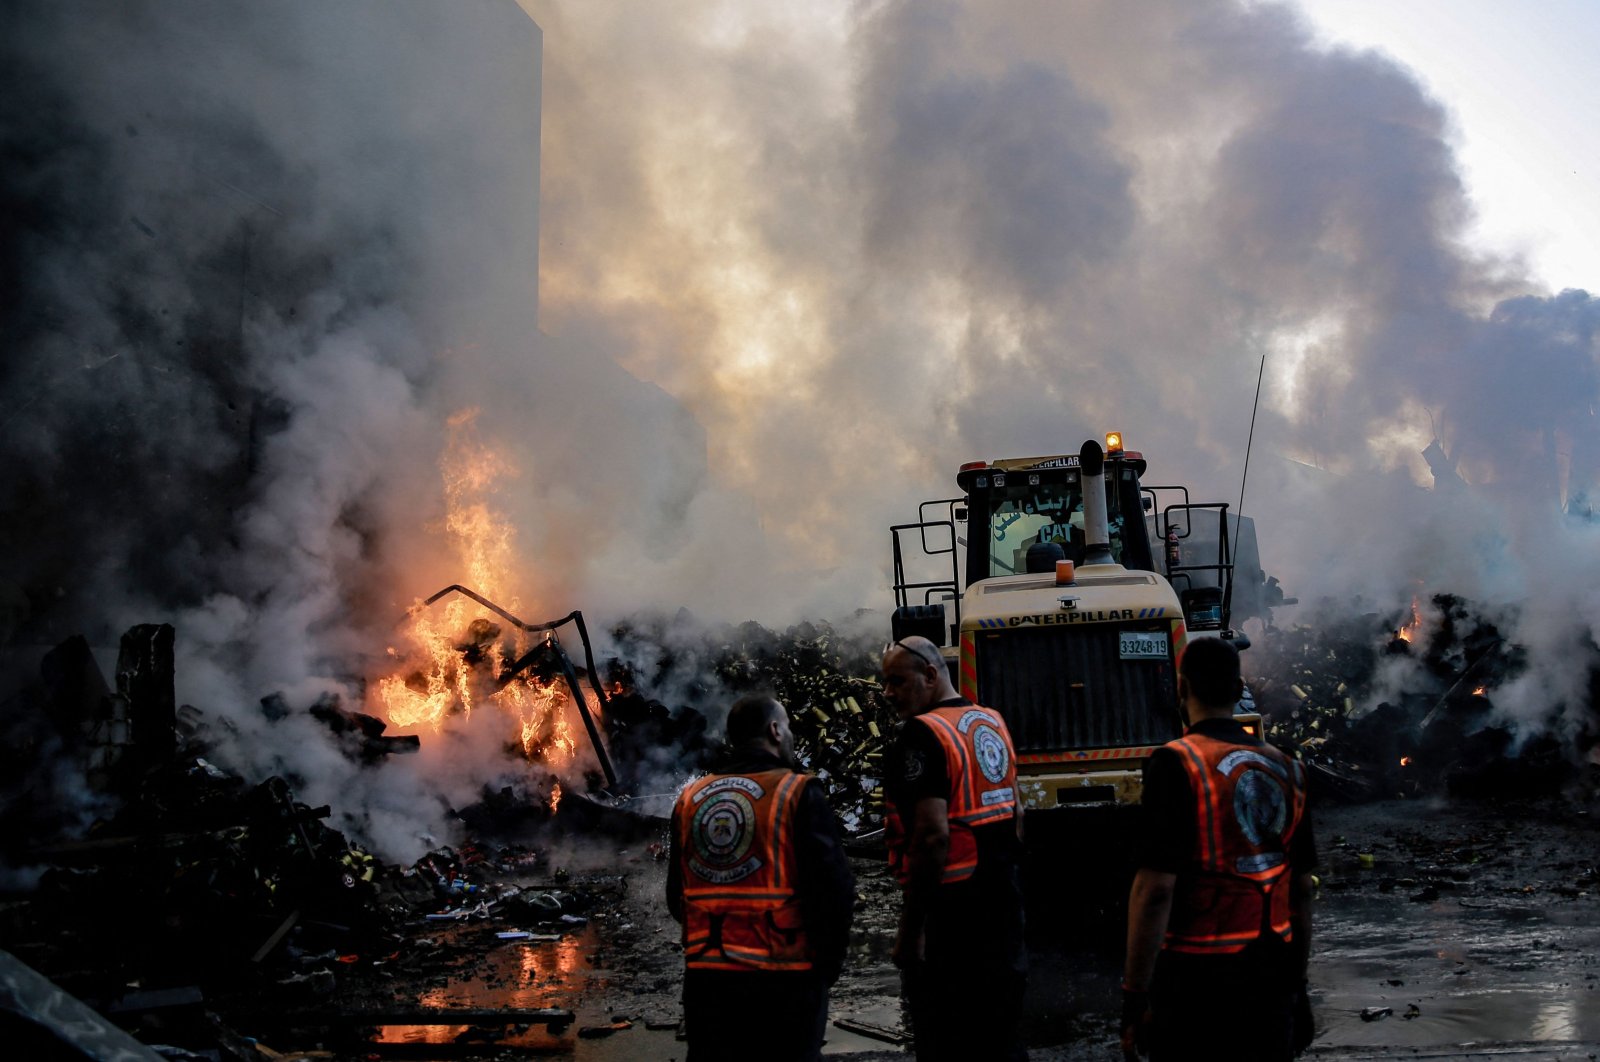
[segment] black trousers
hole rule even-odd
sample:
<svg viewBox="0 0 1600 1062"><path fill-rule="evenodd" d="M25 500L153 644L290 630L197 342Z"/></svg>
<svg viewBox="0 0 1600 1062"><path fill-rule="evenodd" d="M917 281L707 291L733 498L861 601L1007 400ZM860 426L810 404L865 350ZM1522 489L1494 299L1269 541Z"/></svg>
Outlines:
<svg viewBox="0 0 1600 1062"><path fill-rule="evenodd" d="M984 971L969 965L950 967L935 963L922 963L902 970L902 984L913 1028L916 1062L1025 1062L1028 1056L1021 1037L1021 1016L1027 974L1007 969Z"/></svg>
<svg viewBox="0 0 1600 1062"><path fill-rule="evenodd" d="M685 973L683 996L684 1017L688 1048L686 1062L745 1062L757 1058L765 1062L817 1062L826 1030L828 983L816 972L753 972L690 970Z"/></svg>
<svg viewBox="0 0 1600 1062"><path fill-rule="evenodd" d="M1150 1062L1178 1062L1206 1058L1224 1058L1234 1062L1289 1062L1293 1057L1293 1002L1299 981L1291 974L1287 947L1275 939L1254 944L1237 955L1204 956L1163 951L1157 963L1151 998L1154 1020L1150 1048Z"/></svg>
<svg viewBox="0 0 1600 1062"><path fill-rule="evenodd" d="M940 887L924 920L924 962L902 970L903 989L913 1028L917 1062L1025 1062L1027 1055L1021 1029L1027 966L1020 871L1014 862L983 863L981 855L979 870L970 881Z"/></svg>

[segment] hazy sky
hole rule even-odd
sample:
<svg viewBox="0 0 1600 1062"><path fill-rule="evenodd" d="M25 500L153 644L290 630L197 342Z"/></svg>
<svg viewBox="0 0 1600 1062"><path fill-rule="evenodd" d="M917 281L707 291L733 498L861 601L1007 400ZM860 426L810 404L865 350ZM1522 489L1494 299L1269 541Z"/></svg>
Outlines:
<svg viewBox="0 0 1600 1062"><path fill-rule="evenodd" d="M1600 54L1600 5L1589 0L1548 0L1528 5L1488 0L1301 0L1300 5L1328 40L1384 52L1408 67L1453 115L1459 161L1479 217L1474 237L1497 251L1523 253L1536 277L1555 290L1573 287L1600 291L1600 81L1594 74L1595 57Z"/></svg>

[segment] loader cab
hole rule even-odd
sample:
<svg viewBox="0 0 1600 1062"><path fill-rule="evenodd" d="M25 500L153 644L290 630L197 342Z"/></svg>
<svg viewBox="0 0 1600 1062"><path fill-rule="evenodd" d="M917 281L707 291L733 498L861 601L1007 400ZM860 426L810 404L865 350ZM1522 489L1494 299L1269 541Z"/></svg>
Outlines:
<svg viewBox="0 0 1600 1062"><path fill-rule="evenodd" d="M956 477L964 496L922 502L916 522L892 526L895 607L891 628L896 639L914 634L927 637L940 646L954 646L961 618L961 600L966 589L983 580L1025 573L1028 547L1045 542L1059 543L1067 559L1083 560L1083 501L1078 454L972 463L961 467ZM1118 450L1105 456L1108 527L1113 560L1127 568L1142 571L1157 571L1140 479L1147 466L1141 454Z"/></svg>
<svg viewBox="0 0 1600 1062"><path fill-rule="evenodd" d="M962 496L922 502L916 522L892 525L895 610L892 617L892 636L923 635L953 654L962 619L962 598L978 582L1026 574L1029 548L1052 542L1072 562L1084 561L1083 500L1079 454L973 462L960 468L956 477ZM1264 577L1259 569L1252 522L1230 513L1226 502L1193 502L1186 487L1143 484L1147 465L1141 453L1123 450L1109 435L1104 464L1108 534L1112 561L1131 571L1154 573L1173 585L1190 631L1233 631L1233 619L1267 615L1275 602L1262 600ZM1246 572L1246 592L1236 613L1233 595L1235 567Z"/></svg>
<svg viewBox="0 0 1600 1062"><path fill-rule="evenodd" d="M1053 541L1061 546L1067 559L1080 563L1084 560L1083 501L1077 455L1014 460L963 467L956 477L966 496L965 587L981 580L1025 573L1029 546ZM1109 454L1106 464L1107 513L1113 559L1124 567L1147 571L1155 569L1139 480L1146 463L1138 453Z"/></svg>

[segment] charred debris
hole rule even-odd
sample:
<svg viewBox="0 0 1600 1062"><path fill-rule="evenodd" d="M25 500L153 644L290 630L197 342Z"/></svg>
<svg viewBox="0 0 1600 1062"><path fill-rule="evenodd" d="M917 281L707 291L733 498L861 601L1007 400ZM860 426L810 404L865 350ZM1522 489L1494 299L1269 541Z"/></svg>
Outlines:
<svg viewBox="0 0 1600 1062"><path fill-rule="evenodd" d="M218 765L215 747L237 736L230 718L175 703L172 626L142 624L122 637L113 683L105 680L85 639L72 638L43 655L37 679L7 698L0 841L0 1020L18 1057L151 1058L149 1044L167 1058L260 1059L267 1044L341 1057L404 1054L404 1047L372 1039L384 1027L463 1024L474 1058L534 1026L561 1033L576 1020L568 1009L422 1004L427 995L499 945L564 941L621 900L623 883L616 874L567 870L546 849L555 808L539 801L534 826L513 832L494 818L489 792L476 810L492 822L494 839L463 841L431 852L411 866L388 865L331 825L336 809L297 800L295 778L246 779ZM251 708L271 727L309 722L326 730L330 746L363 769L381 770L384 759L419 751L422 737L386 734L385 722L326 697L307 705L273 693ZM575 816L593 845L658 839L659 824L591 814Z"/></svg>
<svg viewBox="0 0 1600 1062"><path fill-rule="evenodd" d="M598 721L612 770L566 780L573 795L554 810L538 787L485 789L477 803L457 811L464 840L407 866L387 865L330 824L336 809L298 801L295 778L246 779L217 765L212 753L231 726L226 716L175 702L172 627L141 624L123 636L113 681L107 682L83 638L71 638L42 656L37 679L5 700L0 915L0 979L13 985L12 998L44 1000L5 1018L14 1042L55 1047L74 1031L36 1016L80 1000L110 1038L129 1030L170 1057L259 1058L254 1042L375 1052L373 1030L387 1025L463 1023L486 1045L533 1025L560 1032L575 1021L570 1011L535 1008L491 1013L417 1005L418 986L443 980L469 956L510 940L559 941L621 902L620 874L568 872L550 854L557 845L626 846L661 857L665 820L632 802L650 788L660 797L718 754L720 711L740 693L767 688L788 704L798 747L854 839L868 842L881 824L881 764L893 723L874 678L882 640L870 615L848 627L805 622L778 633L754 623L708 630L682 616L635 617L610 630L611 655L580 669L603 703ZM1267 628L1246 657L1250 686L1269 738L1308 765L1319 801L1433 795L1595 799L1600 766L1593 757L1600 673L1592 674L1587 729L1563 737L1515 732L1494 697L1526 667L1522 652L1467 601L1439 596L1425 626L1412 615L1369 614L1322 625ZM302 705L273 693L251 708L275 726L299 714L318 722L345 757L372 770L419 749L426 736L388 734L384 721L328 698ZM1412 680L1381 696L1402 660ZM520 664L557 669L550 658Z"/></svg>
<svg viewBox="0 0 1600 1062"><path fill-rule="evenodd" d="M1573 797L1594 801L1600 770L1600 653L1571 663L1586 671L1588 698L1565 714L1579 723L1562 734L1518 710L1525 706L1511 703L1515 683L1528 667L1525 651L1504 636L1495 618L1459 596L1434 595L1425 623L1417 602L1401 615L1372 612L1321 625L1268 629L1245 656L1248 681L1269 740L1300 758L1310 772L1318 799L1354 802L1373 799L1441 795L1464 798Z"/></svg>

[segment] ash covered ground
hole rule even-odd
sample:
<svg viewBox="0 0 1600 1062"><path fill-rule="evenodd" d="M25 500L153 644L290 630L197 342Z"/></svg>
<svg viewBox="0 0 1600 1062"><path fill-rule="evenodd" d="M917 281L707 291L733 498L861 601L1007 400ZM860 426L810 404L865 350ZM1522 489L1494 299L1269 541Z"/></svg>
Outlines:
<svg viewBox="0 0 1600 1062"><path fill-rule="evenodd" d="M1494 1050L1546 1058L1586 1058L1600 1041L1600 965L1595 956L1600 937L1599 829L1594 813L1576 802L1453 800L1432 796L1323 807L1316 816L1324 847L1311 982L1320 1033L1311 1053L1353 1058L1390 1050L1429 1057L1470 1057ZM494 937L504 915L459 928L447 938L423 926L416 930L424 944L392 973L361 977L353 992L373 997L514 1001L540 1000L569 1006L579 1015L576 1035L531 1034L518 1045L572 1052L578 1058L681 1059L674 1033L680 969L675 927L665 911L663 868L648 845L616 849L610 870L596 876L552 880L548 875L529 883L534 890L592 889L587 925L554 942L509 944ZM1121 949L1090 910L1056 911L1035 927L1027 1024L1036 1059L1115 1058ZM850 963L834 991L828 1054L865 1059L899 1058L903 1051L874 1037L903 1033L896 972L888 962L899 896L881 861L855 859L860 901ZM1087 830L1082 843L1105 842Z"/></svg>
<svg viewBox="0 0 1600 1062"><path fill-rule="evenodd" d="M1473 801L1424 798L1324 807L1317 815L1324 853L1311 981L1320 1033L1311 1053L1350 1058L1391 1049L1438 1058L1525 1051L1544 1058L1584 1058L1600 1041L1595 1005L1600 984L1600 890L1595 861L1600 839L1594 815L1570 803ZM619 847L596 843L587 855L606 860L606 870L500 877L500 888L523 890L481 917L460 923L412 925L390 964L353 970L340 995L354 1008L380 1008L425 1000L432 1005L557 1006L572 1010L575 1024L558 1034L536 1029L524 1034L460 1025L384 1030L382 1036L413 1047L412 1057L506 1058L533 1049L592 1059L682 1059L676 1035L680 957L663 896L665 869L648 843ZM1063 911L1035 930L1027 1023L1036 1059L1114 1058L1121 951L1089 910ZM860 901L850 963L834 992L827 1054L864 1059L902 1058L903 1051L876 1038L904 1034L896 973L887 959L899 897L880 861L856 859ZM577 927L538 912L565 899L587 920ZM504 941L506 926L558 933L559 940ZM428 1055L419 1040L458 1042L449 1054Z"/></svg>

